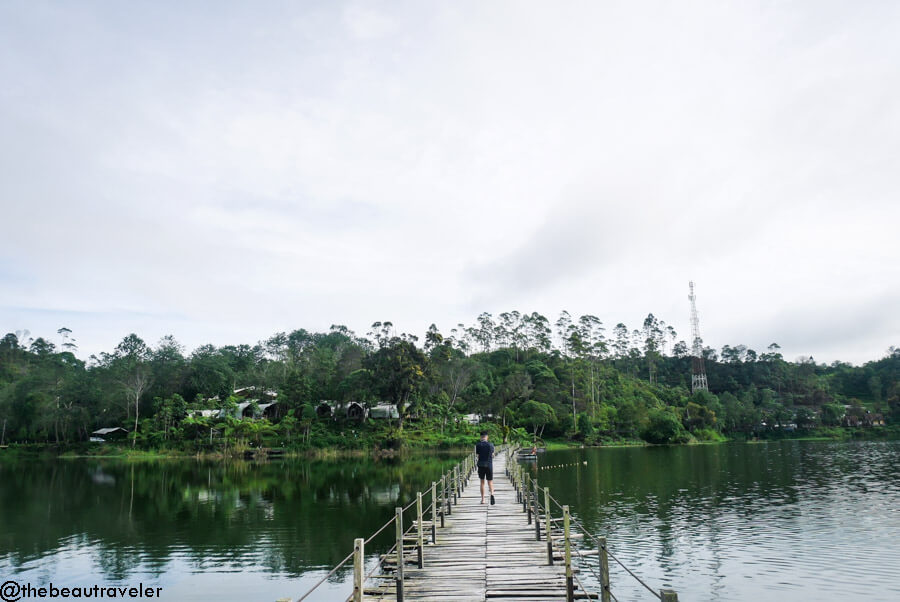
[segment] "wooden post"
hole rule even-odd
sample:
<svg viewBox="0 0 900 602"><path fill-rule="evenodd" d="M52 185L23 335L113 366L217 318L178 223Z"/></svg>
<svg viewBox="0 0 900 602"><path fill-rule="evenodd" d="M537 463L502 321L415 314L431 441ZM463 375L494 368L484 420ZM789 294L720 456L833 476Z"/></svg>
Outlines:
<svg viewBox="0 0 900 602"><path fill-rule="evenodd" d="M528 512L528 485L525 484L529 474L525 472L525 468L520 466L519 468L522 472L522 481L519 485L519 487L522 491L522 512ZM531 523L529 520L529 526Z"/></svg>
<svg viewBox="0 0 900 602"><path fill-rule="evenodd" d="M363 602L364 574L364 538L358 538L354 540L354 562L353 585L353 602Z"/></svg>
<svg viewBox="0 0 900 602"><path fill-rule="evenodd" d="M527 524L532 524L532 506L530 502L530 494L531 486L529 480L531 476L526 473L527 477L527 483L523 483L523 490L525 497L527 508Z"/></svg>
<svg viewBox="0 0 900 602"><path fill-rule="evenodd" d="M402 507L395 507L396 536L397 564L395 576L396 590L396 597L398 602L403 602L404 561L403 548L403 522Z"/></svg>
<svg viewBox="0 0 900 602"><path fill-rule="evenodd" d="M571 561L570 526L569 506L564 504L563 509L564 539L564 552L567 596L567 602L574 602L574 584Z"/></svg>
<svg viewBox="0 0 900 602"><path fill-rule="evenodd" d="M445 498L447 511L447 515L452 515L452 496L451 491L452 469L446 474L445 491Z"/></svg>
<svg viewBox="0 0 900 602"><path fill-rule="evenodd" d="M536 541L540 541L540 520L539 497L538 499L539 491L538 482L536 478L533 480L534 486L534 491L533 489L532 499L534 511L534 520Z"/></svg>
<svg viewBox="0 0 900 602"><path fill-rule="evenodd" d="M553 565L552 533L551 528L551 512L549 487L544 487L545 515L545 535L547 542L548 565Z"/></svg>
<svg viewBox="0 0 900 602"><path fill-rule="evenodd" d="M423 515L423 511L422 496L421 492L417 492L417 538L418 568L424 568L423 559L424 546Z"/></svg>
<svg viewBox="0 0 900 602"><path fill-rule="evenodd" d="M445 490L445 476L446 475L442 474L442 478L440 484L440 510L441 528L445 527L445 505L446 499Z"/></svg>
<svg viewBox="0 0 900 602"><path fill-rule="evenodd" d="M437 491L436 482L432 482L431 489L431 500L432 498L431 513L432 517L431 524L431 535L432 543L436 545L436 534L437 512Z"/></svg>
<svg viewBox="0 0 900 602"><path fill-rule="evenodd" d="M458 497L458 466L455 466L451 472L451 482L453 501L454 505L458 504L457 495Z"/></svg>
<svg viewBox="0 0 900 602"><path fill-rule="evenodd" d="M668 589L661 589L660 592L661 602L678 602L678 598L677 594L674 590Z"/></svg>
<svg viewBox="0 0 900 602"><path fill-rule="evenodd" d="M607 543L606 537L598 537L599 547L598 551L600 562L601 599L601 602L610 602L610 592L609 569Z"/></svg>
<svg viewBox="0 0 900 602"><path fill-rule="evenodd" d="M519 465L515 465L513 482L516 492L516 499L517 503L521 502L521 493L519 485L519 481L521 474L521 468Z"/></svg>

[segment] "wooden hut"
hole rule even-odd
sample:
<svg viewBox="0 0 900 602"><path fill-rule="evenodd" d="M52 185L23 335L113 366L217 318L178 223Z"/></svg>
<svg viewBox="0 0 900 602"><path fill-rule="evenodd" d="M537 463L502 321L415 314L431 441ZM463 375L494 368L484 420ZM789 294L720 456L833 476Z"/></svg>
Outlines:
<svg viewBox="0 0 900 602"><path fill-rule="evenodd" d="M367 418L369 414L368 410L364 404L355 401L348 404L346 412L346 417L351 420L361 421Z"/></svg>
<svg viewBox="0 0 900 602"><path fill-rule="evenodd" d="M334 407L332 403L327 401L322 401L316 408L316 414L318 418L332 418L334 415Z"/></svg>
<svg viewBox="0 0 900 602"><path fill-rule="evenodd" d="M381 403L378 404L369 411L369 416L374 419L394 419L399 418L399 413L396 406L392 404Z"/></svg>

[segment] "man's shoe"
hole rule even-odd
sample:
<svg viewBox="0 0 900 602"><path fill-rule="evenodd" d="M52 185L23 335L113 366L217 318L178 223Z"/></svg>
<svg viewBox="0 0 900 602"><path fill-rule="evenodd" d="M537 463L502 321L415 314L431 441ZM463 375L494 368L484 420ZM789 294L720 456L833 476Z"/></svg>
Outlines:
<svg viewBox="0 0 900 602"><path fill-rule="evenodd" d="M495 498L493 494L491 494L490 499L491 506L495 504Z"/></svg>

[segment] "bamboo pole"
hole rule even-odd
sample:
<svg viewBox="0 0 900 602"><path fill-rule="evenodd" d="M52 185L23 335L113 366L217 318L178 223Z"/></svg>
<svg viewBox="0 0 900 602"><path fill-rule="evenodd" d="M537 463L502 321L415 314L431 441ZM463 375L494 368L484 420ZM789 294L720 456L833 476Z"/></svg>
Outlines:
<svg viewBox="0 0 900 602"><path fill-rule="evenodd" d="M540 541L541 538L540 533L540 520L539 497L539 488L537 479L533 479L534 486L532 495L532 499L534 510L534 520L536 541Z"/></svg>
<svg viewBox="0 0 900 602"><path fill-rule="evenodd" d="M353 594L353 602L363 602L364 572L364 544L365 540L361 538L354 539L354 553Z"/></svg>

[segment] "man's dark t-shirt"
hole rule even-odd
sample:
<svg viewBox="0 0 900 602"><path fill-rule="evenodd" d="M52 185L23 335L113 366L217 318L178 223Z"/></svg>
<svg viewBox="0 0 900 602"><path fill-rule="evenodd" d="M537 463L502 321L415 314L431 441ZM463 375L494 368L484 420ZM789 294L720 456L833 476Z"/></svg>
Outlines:
<svg viewBox="0 0 900 602"><path fill-rule="evenodd" d="M479 479L493 481L493 472L492 463L494 450L494 446L489 441L481 440L474 446L478 457L477 463Z"/></svg>
<svg viewBox="0 0 900 602"><path fill-rule="evenodd" d="M477 463L479 467L483 467L492 468L492 462L494 450L493 444L488 441L481 440L475 445L475 450L478 457L478 461Z"/></svg>

